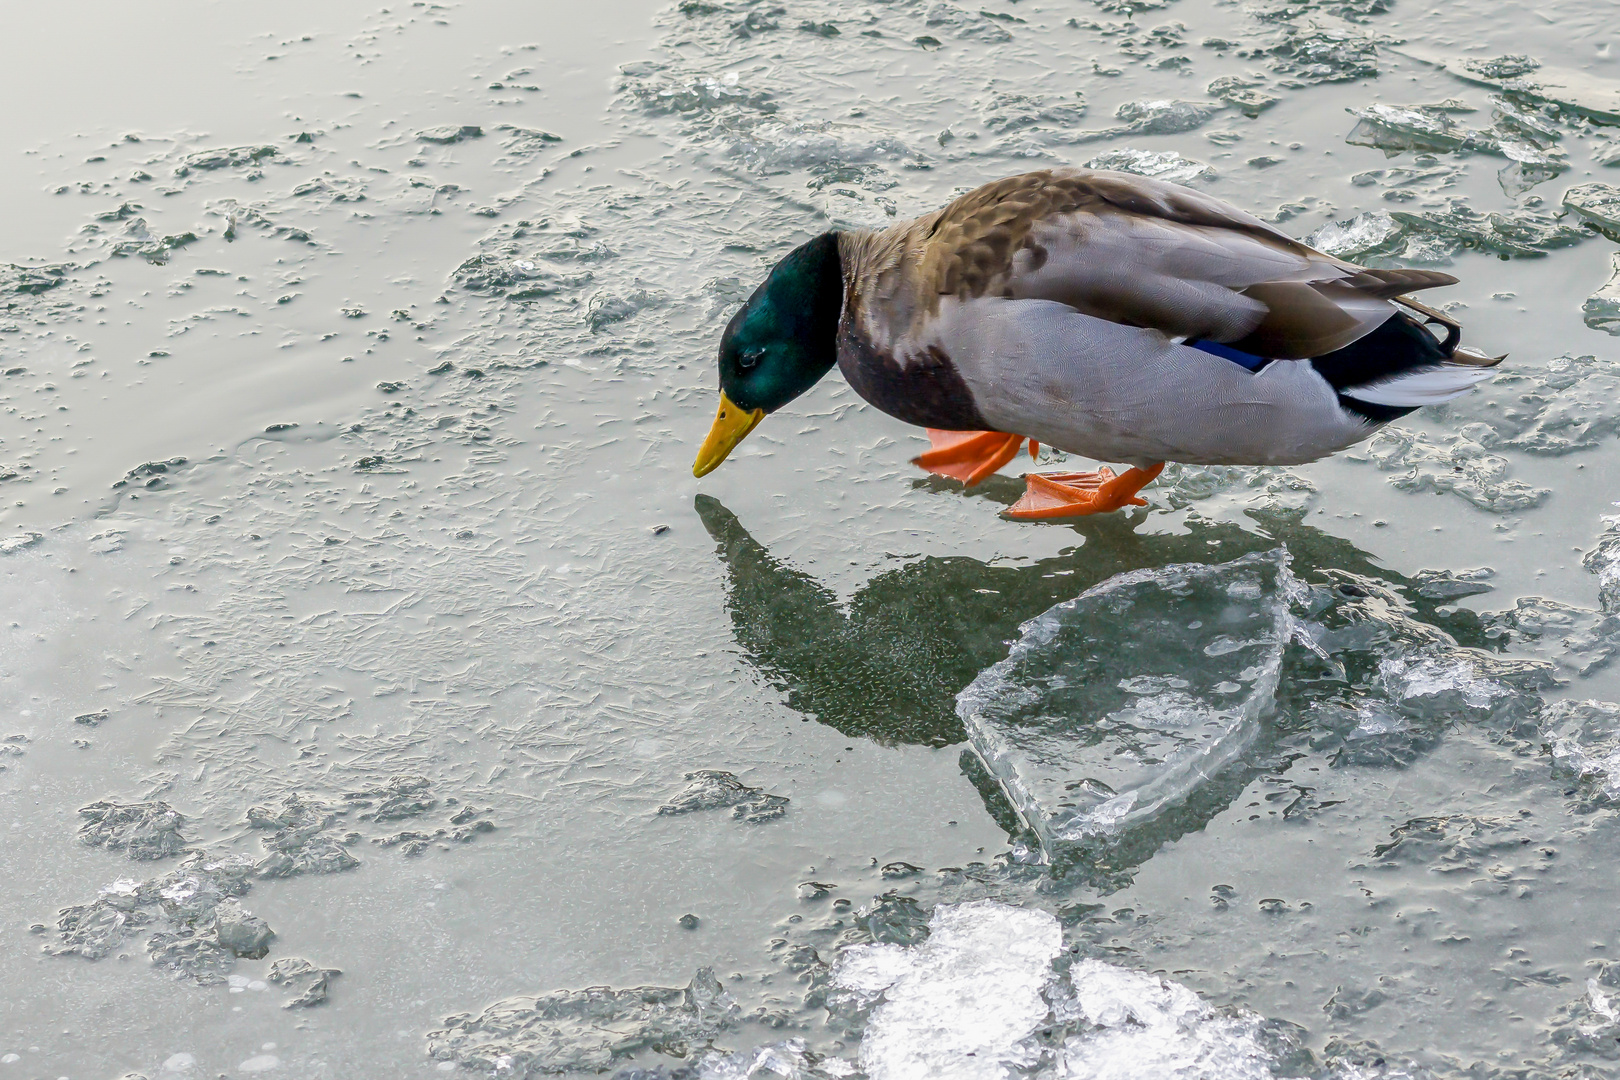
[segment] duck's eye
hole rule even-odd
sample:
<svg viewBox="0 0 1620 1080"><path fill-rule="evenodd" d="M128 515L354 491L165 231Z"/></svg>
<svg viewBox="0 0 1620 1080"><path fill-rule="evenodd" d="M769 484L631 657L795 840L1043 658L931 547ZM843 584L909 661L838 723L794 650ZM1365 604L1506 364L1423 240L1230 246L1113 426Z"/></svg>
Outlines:
<svg viewBox="0 0 1620 1080"><path fill-rule="evenodd" d="M737 365L741 370L748 370L757 366L762 358L764 350L756 349L749 349L738 354Z"/></svg>

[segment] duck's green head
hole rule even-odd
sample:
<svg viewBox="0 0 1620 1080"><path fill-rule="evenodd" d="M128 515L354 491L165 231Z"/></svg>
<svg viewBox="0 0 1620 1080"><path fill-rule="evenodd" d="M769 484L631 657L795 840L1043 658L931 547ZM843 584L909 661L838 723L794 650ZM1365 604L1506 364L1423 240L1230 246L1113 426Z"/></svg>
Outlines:
<svg viewBox="0 0 1620 1080"><path fill-rule="evenodd" d="M829 231L795 249L782 259L728 324L719 347L720 402L718 414L693 466L694 475L701 477L720 465L733 448L767 415L805 392L836 364L836 333L842 309L843 281L837 233Z"/></svg>

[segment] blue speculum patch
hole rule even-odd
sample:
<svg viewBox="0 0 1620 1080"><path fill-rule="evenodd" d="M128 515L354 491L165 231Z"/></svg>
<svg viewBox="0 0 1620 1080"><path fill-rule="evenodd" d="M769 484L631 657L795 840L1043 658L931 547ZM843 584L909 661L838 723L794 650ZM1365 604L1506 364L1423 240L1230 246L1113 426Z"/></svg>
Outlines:
<svg viewBox="0 0 1620 1080"><path fill-rule="evenodd" d="M1186 345L1229 360L1251 371L1257 371L1267 363L1268 359L1236 349L1224 344L1201 340L1188 340Z"/></svg>

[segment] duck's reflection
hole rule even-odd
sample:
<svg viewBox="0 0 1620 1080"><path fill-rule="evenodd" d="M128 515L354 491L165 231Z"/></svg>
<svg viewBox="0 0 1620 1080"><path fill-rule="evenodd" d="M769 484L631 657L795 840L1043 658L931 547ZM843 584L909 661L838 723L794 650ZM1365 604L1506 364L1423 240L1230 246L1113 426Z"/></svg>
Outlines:
<svg viewBox="0 0 1620 1080"><path fill-rule="evenodd" d="M1313 718L1329 715L1312 704L1363 692L1376 676L1378 659L1398 644L1449 638L1467 646L1490 647L1476 615L1426 602L1407 578L1384 568L1350 542L1303 523L1302 514L1251 512L1249 525L1195 520L1180 534L1139 532L1148 515L1115 514L1082 520L1071 527L1084 542L1056 556L1024 565L991 565L969 557L926 557L871 578L845 606L817 580L770 555L718 501L699 495L695 509L716 541L728 575L727 601L737 642L748 659L799 711L845 735L892 744L950 745L968 739L955 711L955 696L982 668L1003 658L1020 623L1120 572L1181 562L1217 563L1286 543L1296 576L1319 587L1311 602L1333 662L1296 647L1280 690L1278 712L1245 764L1208 781L1181 804L1116 844L1065 853L1052 869L1067 880L1113 891L1165 842L1202 828L1231 804L1255 778L1276 773L1277 797L1313 805L1312 789L1283 778L1303 739L1318 750L1344 733L1313 730ZM961 764L993 817L1011 836L1024 833L1016 814L974 754L964 752ZM1380 760L1363 752L1355 764L1407 765L1426 745L1419 739Z"/></svg>
<svg viewBox="0 0 1620 1080"><path fill-rule="evenodd" d="M1221 562L1285 542L1293 556L1294 573L1307 581L1337 585L1354 597L1361 581L1401 589L1408 580L1377 565L1368 553L1287 513L1255 514L1253 531L1232 523L1202 522L1177 535L1138 532L1147 515L1102 514L1071 526L1084 542L1058 555L1023 565L990 565L970 557L925 557L874 577L844 606L827 587L770 554L718 500L699 494L694 507L718 546L728 574L727 600L737 641L749 661L787 696L787 704L846 735L891 744L949 745L967 739L954 707L955 696L984 667L1001 659L1021 622L1119 572L1180 562ZM1459 612L1444 621L1448 633L1467 635L1469 613ZM1433 606L1418 603L1411 613L1433 621Z"/></svg>

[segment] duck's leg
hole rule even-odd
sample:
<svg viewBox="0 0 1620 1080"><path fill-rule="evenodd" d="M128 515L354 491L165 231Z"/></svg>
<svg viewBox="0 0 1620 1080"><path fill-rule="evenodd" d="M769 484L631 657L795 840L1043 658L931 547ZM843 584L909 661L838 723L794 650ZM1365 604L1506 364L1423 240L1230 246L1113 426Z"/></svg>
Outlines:
<svg viewBox="0 0 1620 1080"><path fill-rule="evenodd" d="M1140 489L1157 477L1164 467L1162 462L1145 469L1133 467L1117 477L1106 465L1093 473L1026 474L1026 493L1005 513L1006 517L1019 520L1033 520L1086 515L1116 510L1128 505L1147 505L1146 500L1136 496Z"/></svg>
<svg viewBox="0 0 1620 1080"><path fill-rule="evenodd" d="M951 431L931 428L927 430L932 445L930 450L913 459L913 463L928 471L957 479L970 488L998 470L1015 456L1024 440L1023 436L991 431Z"/></svg>

